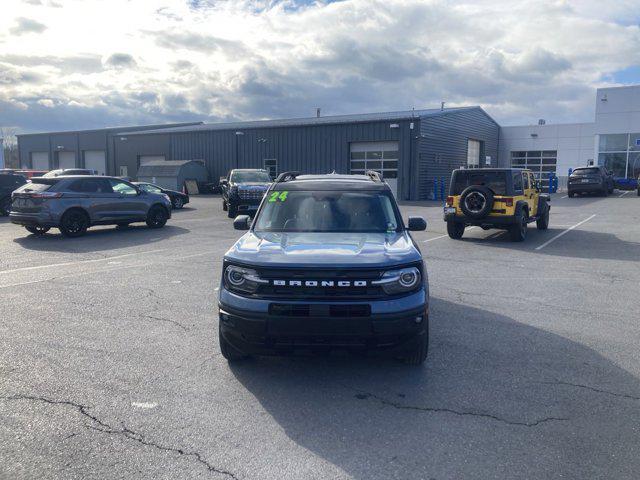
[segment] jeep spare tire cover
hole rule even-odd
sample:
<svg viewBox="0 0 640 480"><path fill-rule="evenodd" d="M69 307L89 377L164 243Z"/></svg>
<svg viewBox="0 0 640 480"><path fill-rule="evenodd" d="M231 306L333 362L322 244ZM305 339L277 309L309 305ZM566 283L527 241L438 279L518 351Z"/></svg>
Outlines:
<svg viewBox="0 0 640 480"><path fill-rule="evenodd" d="M477 186L473 185L466 188L462 193L460 199L460 207L463 213L467 216L476 219L480 219L486 217L491 212L494 202L494 196L492 191L488 188L484 186Z"/></svg>

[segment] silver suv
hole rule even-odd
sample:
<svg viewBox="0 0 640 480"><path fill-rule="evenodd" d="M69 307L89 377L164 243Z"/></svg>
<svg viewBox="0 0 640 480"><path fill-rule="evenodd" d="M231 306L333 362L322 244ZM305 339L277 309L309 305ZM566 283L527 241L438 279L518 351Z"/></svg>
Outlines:
<svg viewBox="0 0 640 480"><path fill-rule="evenodd" d="M167 195L146 192L130 183L118 178L99 176L61 176L48 178L37 177L13 192L10 219L12 223L22 225L30 232L38 235L46 233L51 227L58 228L66 237L77 237L83 235L91 225L115 225L125 227L134 222L146 222L150 228L162 228L171 216L171 201Z"/></svg>

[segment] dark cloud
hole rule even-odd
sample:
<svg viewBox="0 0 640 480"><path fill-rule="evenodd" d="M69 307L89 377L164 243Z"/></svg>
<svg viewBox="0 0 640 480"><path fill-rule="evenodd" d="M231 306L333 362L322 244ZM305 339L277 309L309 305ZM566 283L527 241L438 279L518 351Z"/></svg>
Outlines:
<svg viewBox="0 0 640 480"><path fill-rule="evenodd" d="M44 32L47 28L47 26L35 20L24 17L20 17L16 19L16 25L8 30L12 35L20 35L28 33L40 33Z"/></svg>
<svg viewBox="0 0 640 480"><path fill-rule="evenodd" d="M28 67L32 67L49 66L54 67L65 73L93 73L103 70L101 57L97 55L83 55L62 57L44 56L33 56L25 55L9 54L0 56L0 62L8 63L15 66Z"/></svg>
<svg viewBox="0 0 640 480"><path fill-rule="evenodd" d="M163 48L192 50L206 53L221 52L230 58L246 57L249 52L244 44L240 41L235 41L223 39L218 37L191 32L176 32L172 33L166 32L151 32L156 38L156 43Z"/></svg>
<svg viewBox="0 0 640 480"><path fill-rule="evenodd" d="M0 65L0 85L17 86L23 84L36 84L42 81L43 77L35 72L23 71L1 64Z"/></svg>
<svg viewBox="0 0 640 480"><path fill-rule="evenodd" d="M114 53L106 59L105 64L110 67L117 68L134 68L137 66L137 62L135 60L130 54L122 53Z"/></svg>

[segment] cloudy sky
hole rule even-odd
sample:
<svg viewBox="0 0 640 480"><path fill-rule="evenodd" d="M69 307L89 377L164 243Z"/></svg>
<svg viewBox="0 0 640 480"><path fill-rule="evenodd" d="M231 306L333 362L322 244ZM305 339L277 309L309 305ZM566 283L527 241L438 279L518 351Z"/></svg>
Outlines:
<svg viewBox="0 0 640 480"><path fill-rule="evenodd" d="M216 121L311 116L319 106L325 115L437 107L445 100L448 106L481 105L501 124L535 123L539 117L551 122L591 121L596 87L640 83L640 0L470 0L345 0L341 1L281 0L1 0L0 5L0 126L13 126L24 132L197 120Z"/></svg>

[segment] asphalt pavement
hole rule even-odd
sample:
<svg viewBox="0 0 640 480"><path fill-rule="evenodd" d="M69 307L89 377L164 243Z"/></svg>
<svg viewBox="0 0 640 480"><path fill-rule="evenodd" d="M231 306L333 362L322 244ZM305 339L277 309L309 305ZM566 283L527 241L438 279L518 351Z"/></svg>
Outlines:
<svg viewBox="0 0 640 480"><path fill-rule="evenodd" d="M219 355L216 298L223 254L239 236L216 197L196 197L161 230L149 230L142 224L125 231L99 226L80 239L65 239L54 230L39 238L0 217L0 478L5 479L344 479L638 479L640 470L640 294L640 199L634 193L619 192L607 198L553 198L549 231L530 230L525 243L511 243L504 232L471 228L460 242L448 238L438 202L402 205L404 215L425 215L429 229L414 235L425 256L431 287L431 333L429 358L423 367L408 367L391 359L354 356L256 358L232 367Z"/></svg>

